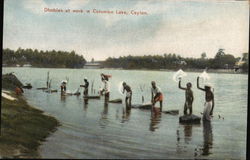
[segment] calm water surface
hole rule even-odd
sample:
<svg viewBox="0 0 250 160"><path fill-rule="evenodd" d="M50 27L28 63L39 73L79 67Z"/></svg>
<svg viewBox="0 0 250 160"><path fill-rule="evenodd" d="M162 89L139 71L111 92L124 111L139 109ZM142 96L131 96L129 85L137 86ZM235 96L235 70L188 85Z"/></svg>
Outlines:
<svg viewBox="0 0 250 160"><path fill-rule="evenodd" d="M247 109L247 96L248 76L236 74L209 74L214 88L215 100L214 118L211 123L202 123L199 125L183 125L179 124L179 116L183 114L184 95L184 91L178 89L178 84L172 80L174 72L144 71L78 69L60 69L20 68L3 68L3 73L14 72L23 83L29 82L33 85L33 89L29 90L25 90L24 94L29 103L43 110L47 113L57 118L62 124L55 133L48 137L46 142L41 145L40 151L43 158L179 158L183 159L192 158L219 159L226 158L245 159L246 151ZM180 114L176 116L163 114L152 117L150 111L145 111L137 109L133 109L129 111L125 109L125 104L104 104L104 99L98 100L89 100L87 105L85 105L82 96L71 96L61 97L59 92L50 94L34 88L46 86L46 76L48 70L52 79L52 88L59 90L60 83L65 77L69 77L69 81L67 89L73 91L81 84L83 84L83 78L88 77L90 84L90 89L92 82L96 93L101 85L100 77L100 73L112 74L112 78L110 79L111 91L110 99L124 98L124 95L120 94L118 90L118 86L121 81L125 81L132 87L133 93L132 103L142 103L142 94L146 102L150 101L150 82L154 79L163 92L164 96L163 110L179 109ZM193 113L199 116L203 110L204 98L204 93L196 88L196 77L201 73L188 73L188 76L183 79L183 87L189 80L193 85L193 90L195 98L193 106ZM140 89L140 85L145 86L143 93ZM218 117L220 114L224 119Z"/></svg>

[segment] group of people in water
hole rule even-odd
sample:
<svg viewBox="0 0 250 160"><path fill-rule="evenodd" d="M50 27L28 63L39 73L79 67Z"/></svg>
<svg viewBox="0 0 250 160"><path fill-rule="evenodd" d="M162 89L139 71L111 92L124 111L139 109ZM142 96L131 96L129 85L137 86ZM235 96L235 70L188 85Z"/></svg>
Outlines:
<svg viewBox="0 0 250 160"><path fill-rule="evenodd" d="M203 115L203 120L207 120L210 121L213 114L214 104L214 95L211 89L211 85L206 84L204 88L201 88L199 84L199 77L197 77L197 88L205 92L205 99ZM184 111L184 115L188 115L188 110L190 116L192 113L192 106L194 99L194 97L192 89L192 83L188 82L186 85L186 88L181 86L181 78L179 78L179 83L178 87L183 90L185 91L185 96ZM155 81L151 81L151 95L152 111L153 111L157 110L156 109L155 105L158 101L160 105L160 112L162 112L163 102L163 94L160 88L160 87L157 86ZM109 78L111 78L111 75L109 75L101 73L101 81L103 82L103 86L99 91L99 95L104 95L105 99L105 102L109 102L110 92ZM123 89L122 93L124 94L126 92L125 102L128 109L131 109L132 94L132 90L130 86L125 82L122 83ZM88 78L84 78L84 85L79 86L84 88L83 95L85 97L87 97L89 92L89 83L87 79ZM61 92L65 92L66 90L66 83L62 82L61 87Z"/></svg>
<svg viewBox="0 0 250 160"><path fill-rule="evenodd" d="M197 77L197 88L205 92L205 101L204 105L203 118L204 120L208 120L210 121L213 114L214 104L214 95L211 89L211 85L207 84L206 84L204 88L201 88L199 84L199 77ZM186 85L186 88L182 87L181 86L181 77L179 80L179 88L183 90L185 90L185 96L184 111L184 115L186 115L188 110L189 110L189 114L192 114L192 105L194 100L193 91L191 90L192 86L192 85L189 81Z"/></svg>

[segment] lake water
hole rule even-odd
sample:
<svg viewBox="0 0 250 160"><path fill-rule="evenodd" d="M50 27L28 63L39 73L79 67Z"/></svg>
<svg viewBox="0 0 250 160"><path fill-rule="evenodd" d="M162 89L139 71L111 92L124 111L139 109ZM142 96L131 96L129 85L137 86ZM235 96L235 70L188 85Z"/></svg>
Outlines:
<svg viewBox="0 0 250 160"><path fill-rule="evenodd" d="M33 89L25 91L24 95L27 99L29 103L39 108L58 119L62 125L40 146L40 153L43 158L165 158L163 159L174 158L188 159L192 158L219 159L235 158L233 159L246 159L247 106L247 101L248 75L234 74L215 74L209 73L214 90L215 100L214 116L211 123L202 123L199 125L183 125L179 124L179 118L183 113L184 95L184 91L178 89L178 83L172 80L174 72L150 71L90 69L58 69L48 68L44 69L36 68L3 68L3 74L9 72L14 72L23 83L29 82L33 85ZM142 103L142 94L145 98L145 103L151 100L150 83L153 79L161 89L164 95L163 110L177 109L181 112L178 116L163 114L152 117L150 111L135 109L126 112L125 104L111 104L105 105L103 97L99 100L89 100L86 106L82 96L71 96L61 97L60 92L56 93L48 93L35 89L39 87L45 87L46 81L47 71L50 71L50 75L52 79L52 88L59 90L60 83L65 77L69 77L68 90L76 90L80 84L83 84L83 78L88 77L90 84L90 88L93 81L95 93L101 85L100 73L112 74L112 78L110 79L111 89L110 99L125 98L118 90L118 86L121 81L125 81L132 87L133 93L132 103ZM201 73L188 73L188 76L183 79L183 87L189 80L193 85L192 89L194 93L193 114L201 116L200 112L203 112L204 93L196 88L196 77ZM143 93L140 89L140 85L145 86ZM224 119L218 117L220 114Z"/></svg>

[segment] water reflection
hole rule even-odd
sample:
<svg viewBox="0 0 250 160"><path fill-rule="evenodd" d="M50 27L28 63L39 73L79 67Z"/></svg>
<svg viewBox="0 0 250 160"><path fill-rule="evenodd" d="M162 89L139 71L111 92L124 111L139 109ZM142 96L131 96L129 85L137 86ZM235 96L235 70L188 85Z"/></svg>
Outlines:
<svg viewBox="0 0 250 160"><path fill-rule="evenodd" d="M129 121L130 116L131 112L131 108L127 106L122 108L123 109L122 116L122 121L121 122L123 123L127 121Z"/></svg>
<svg viewBox="0 0 250 160"><path fill-rule="evenodd" d="M176 151L177 153L181 153L182 151L182 149L180 143L180 131L178 128L176 131L177 140L176 147Z"/></svg>
<svg viewBox="0 0 250 160"><path fill-rule="evenodd" d="M158 126L161 120L161 112L153 111L151 113L151 120L149 128L149 130L153 132L160 127L158 127Z"/></svg>
<svg viewBox="0 0 250 160"><path fill-rule="evenodd" d="M86 98L84 98L83 107L84 113L84 117L88 116L87 115L88 103L88 99Z"/></svg>
<svg viewBox="0 0 250 160"><path fill-rule="evenodd" d="M187 145L192 139L192 125L183 125L184 129L184 140Z"/></svg>
<svg viewBox="0 0 250 160"><path fill-rule="evenodd" d="M101 113L101 117L99 121L99 124L101 128L105 128L108 124L109 120L108 122L108 115L107 117L108 113L108 103L104 103L104 108L102 112Z"/></svg>
<svg viewBox="0 0 250 160"><path fill-rule="evenodd" d="M65 102L66 98L66 96L61 94L61 96L60 97L62 102Z"/></svg>
<svg viewBox="0 0 250 160"><path fill-rule="evenodd" d="M84 98L84 105L87 106L88 102L88 98Z"/></svg>
<svg viewBox="0 0 250 160"><path fill-rule="evenodd" d="M203 142L202 155L207 155L211 154L210 149L212 149L213 141L213 136L211 122L207 121L203 121Z"/></svg>

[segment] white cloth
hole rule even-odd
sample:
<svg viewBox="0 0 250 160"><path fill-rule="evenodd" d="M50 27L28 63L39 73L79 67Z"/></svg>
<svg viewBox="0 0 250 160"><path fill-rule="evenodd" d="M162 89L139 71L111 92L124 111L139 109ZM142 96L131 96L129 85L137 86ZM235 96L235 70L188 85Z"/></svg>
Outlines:
<svg viewBox="0 0 250 160"><path fill-rule="evenodd" d="M152 92L156 95L156 94L161 92L161 89L160 88L156 86L155 90L152 86L151 91Z"/></svg>
<svg viewBox="0 0 250 160"><path fill-rule="evenodd" d="M187 103L189 102L185 102L185 104L187 108L191 108L192 105L190 104Z"/></svg>
<svg viewBox="0 0 250 160"><path fill-rule="evenodd" d="M132 92L126 92L126 97L130 98L132 94L130 93Z"/></svg>
<svg viewBox="0 0 250 160"><path fill-rule="evenodd" d="M204 107L203 116L203 120L206 120L211 121L211 117L210 114L212 107L212 101L208 101L210 102L205 102Z"/></svg>
<svg viewBox="0 0 250 160"><path fill-rule="evenodd" d="M104 80L103 83L103 89L105 92L106 93L110 92L110 86L108 81Z"/></svg>

